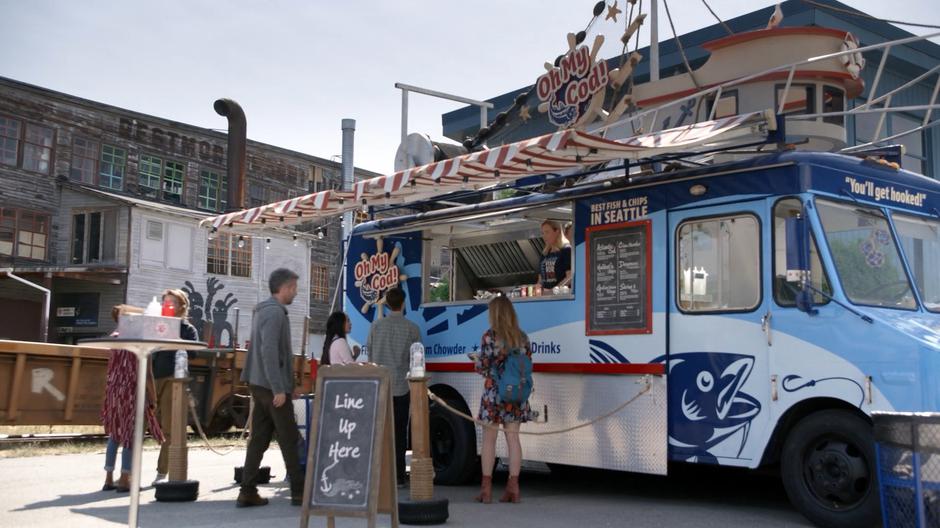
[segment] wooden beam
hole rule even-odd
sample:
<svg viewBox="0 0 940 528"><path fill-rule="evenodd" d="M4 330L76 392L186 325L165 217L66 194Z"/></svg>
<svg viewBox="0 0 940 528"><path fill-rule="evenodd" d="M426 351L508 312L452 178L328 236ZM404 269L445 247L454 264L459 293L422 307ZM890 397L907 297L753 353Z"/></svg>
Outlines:
<svg viewBox="0 0 940 528"><path fill-rule="evenodd" d="M52 277L59 278L79 280L89 282L116 285L121 285L123 281L119 278L112 278L101 273L89 272L53 272ZM109 272L107 275L111 275Z"/></svg>
<svg viewBox="0 0 940 528"><path fill-rule="evenodd" d="M18 411L19 396L25 369L26 357L26 353L18 353L16 357L13 379L11 385L7 418L8 421L15 421Z"/></svg>
<svg viewBox="0 0 940 528"><path fill-rule="evenodd" d="M76 353L73 357L72 361L66 400L65 405L65 409L64 420L67 422L72 421L74 413L75 402L79 384L79 378L82 360L80 356Z"/></svg>

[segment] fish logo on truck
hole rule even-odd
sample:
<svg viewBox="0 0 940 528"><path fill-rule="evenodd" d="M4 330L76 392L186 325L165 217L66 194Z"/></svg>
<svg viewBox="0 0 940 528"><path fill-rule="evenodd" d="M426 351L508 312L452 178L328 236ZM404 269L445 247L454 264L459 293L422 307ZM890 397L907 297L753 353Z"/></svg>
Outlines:
<svg viewBox="0 0 940 528"><path fill-rule="evenodd" d="M717 463L717 457L710 451L728 442L736 441L731 437L740 438L736 456L741 454L747 441L751 423L761 410L760 401L741 390L752 372L755 361L753 357L738 354L693 352L670 355L668 362L668 376L670 383L669 413L671 422L669 437L670 451L677 460Z"/></svg>

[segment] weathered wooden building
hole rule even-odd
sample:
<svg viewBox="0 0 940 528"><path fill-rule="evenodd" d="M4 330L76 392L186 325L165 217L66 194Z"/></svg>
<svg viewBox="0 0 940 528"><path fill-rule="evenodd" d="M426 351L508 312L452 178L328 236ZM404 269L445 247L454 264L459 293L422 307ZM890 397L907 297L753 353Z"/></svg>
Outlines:
<svg viewBox="0 0 940 528"><path fill-rule="evenodd" d="M290 233L280 232L248 238L213 236L197 227L201 218L228 210L227 134L106 105L0 77L0 267L53 291L48 341L67 342L111 331L110 307L119 303L144 304L167 287L187 290L193 305L191 320L202 329L210 321L216 343L228 344L234 331L235 308L240 308L239 341L247 340L252 306L267 295L266 279L271 270L283 266L296 270L301 277L301 290L291 309L295 340L299 349L303 316L310 314L312 335L324 325L340 267L340 230L339 222L309 225L309 232L296 239ZM245 206L250 207L342 184L340 165L336 162L248 140L246 157ZM42 305L42 292L12 280L0 278L0 338L39 339ZM372 177L376 174L356 169L356 177ZM314 235L321 226L322 238Z"/></svg>

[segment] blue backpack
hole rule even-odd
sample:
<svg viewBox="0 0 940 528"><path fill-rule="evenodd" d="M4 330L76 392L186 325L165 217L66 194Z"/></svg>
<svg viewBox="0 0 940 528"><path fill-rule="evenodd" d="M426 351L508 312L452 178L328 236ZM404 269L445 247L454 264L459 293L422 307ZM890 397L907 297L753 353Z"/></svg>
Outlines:
<svg viewBox="0 0 940 528"><path fill-rule="evenodd" d="M514 348L509 351L503 363L503 370L497 381L498 394L502 402L511 404L520 405L527 401L533 389L533 381L532 376L533 366L531 358L525 353L524 349Z"/></svg>

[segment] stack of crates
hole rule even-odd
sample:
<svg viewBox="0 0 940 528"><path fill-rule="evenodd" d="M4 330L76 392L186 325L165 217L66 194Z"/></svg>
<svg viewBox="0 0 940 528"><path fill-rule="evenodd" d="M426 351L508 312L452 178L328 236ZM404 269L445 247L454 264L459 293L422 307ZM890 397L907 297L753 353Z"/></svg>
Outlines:
<svg viewBox="0 0 940 528"><path fill-rule="evenodd" d="M940 413L873 413L874 429L882 510L884 526L892 528L923 528L940 526Z"/></svg>

